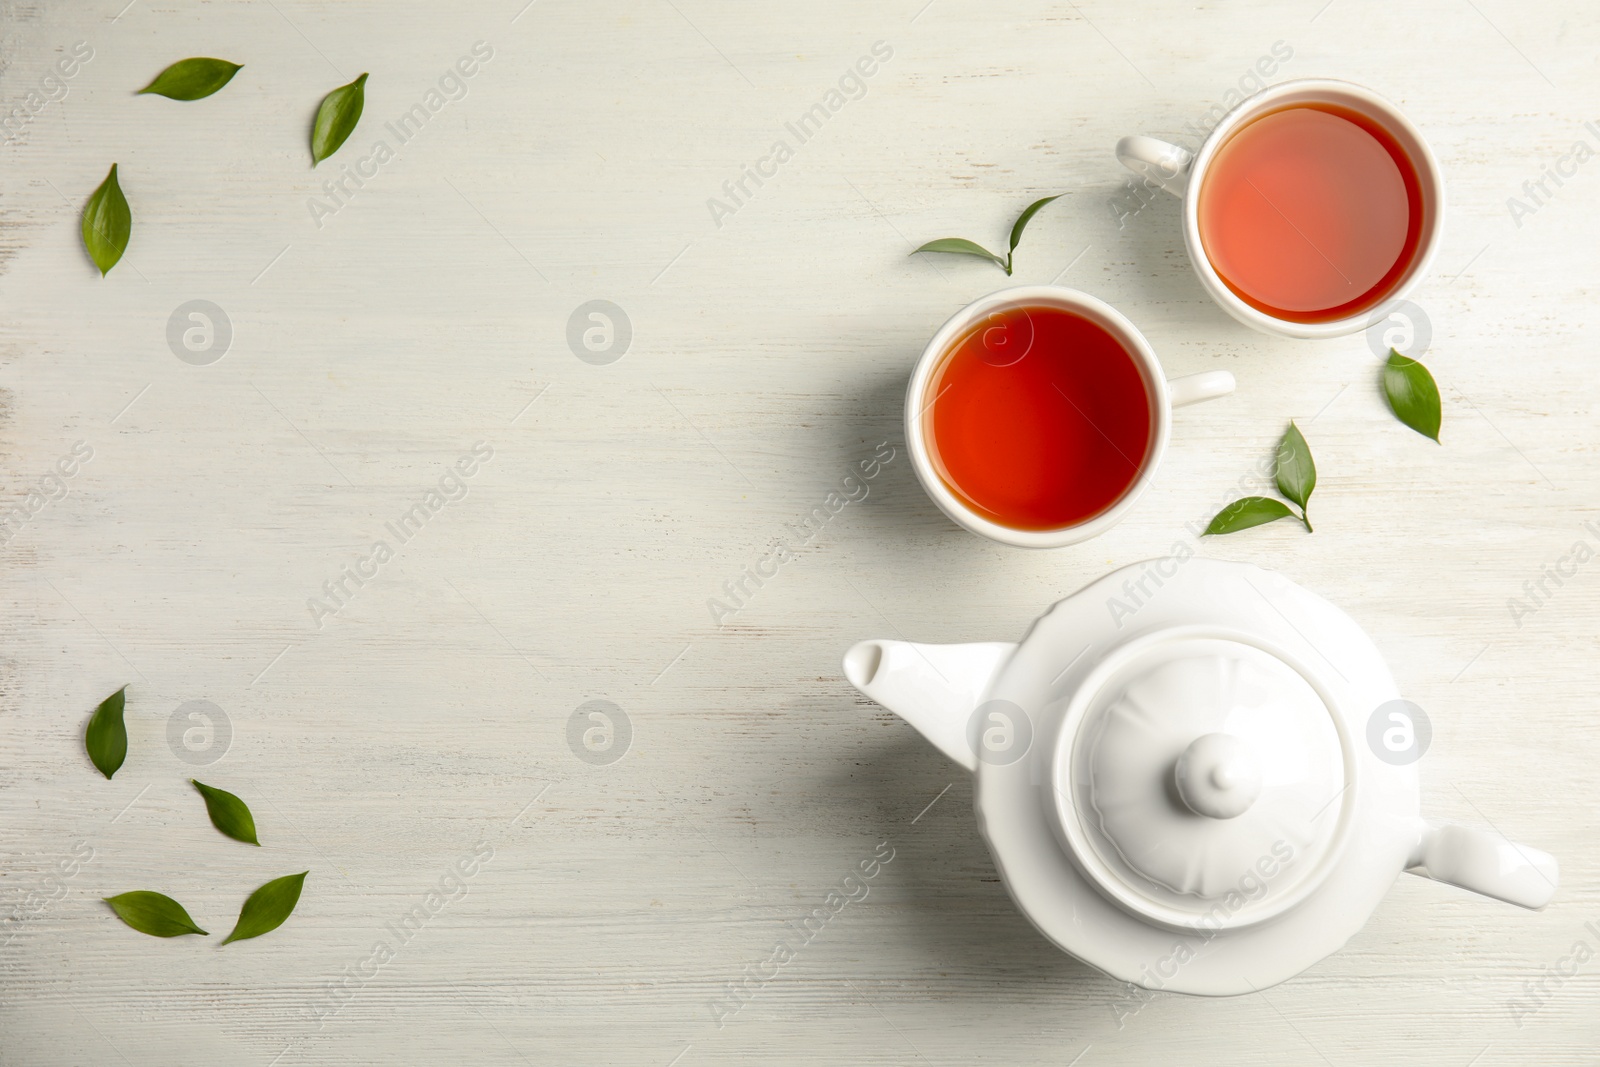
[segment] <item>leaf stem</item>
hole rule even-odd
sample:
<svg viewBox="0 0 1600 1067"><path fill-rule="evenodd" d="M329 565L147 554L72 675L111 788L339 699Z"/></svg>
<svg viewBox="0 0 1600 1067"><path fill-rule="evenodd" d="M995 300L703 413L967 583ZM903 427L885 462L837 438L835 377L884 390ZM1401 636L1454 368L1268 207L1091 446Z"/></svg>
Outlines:
<svg viewBox="0 0 1600 1067"><path fill-rule="evenodd" d="M1302 512L1300 516L1302 522L1309 534L1315 532L1309 521L1308 514L1306 510L1302 507Z"/></svg>

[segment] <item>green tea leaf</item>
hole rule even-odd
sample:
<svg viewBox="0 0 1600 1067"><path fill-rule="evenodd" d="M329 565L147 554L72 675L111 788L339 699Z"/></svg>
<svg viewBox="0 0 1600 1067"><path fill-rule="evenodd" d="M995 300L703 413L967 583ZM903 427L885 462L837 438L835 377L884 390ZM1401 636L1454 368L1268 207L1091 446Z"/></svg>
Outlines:
<svg viewBox="0 0 1600 1067"><path fill-rule="evenodd" d="M1381 374L1384 393L1391 409L1400 421L1417 432L1438 442L1442 418L1440 394L1432 375L1420 362L1410 359L1391 348Z"/></svg>
<svg viewBox="0 0 1600 1067"><path fill-rule="evenodd" d="M981 246L969 240L957 238L945 238L929 242L914 250L913 254L924 252L937 252L970 255L989 260L999 266L1010 275L1010 268L1007 260L990 252Z"/></svg>
<svg viewBox="0 0 1600 1067"><path fill-rule="evenodd" d="M209 933L196 925L181 904L169 897L153 891L134 891L103 899L127 925L143 933L164 938L188 934L205 935Z"/></svg>
<svg viewBox="0 0 1600 1067"><path fill-rule="evenodd" d="M215 827L224 834L237 840L259 846L256 829L250 809L239 797L227 791L206 785L191 778L192 783L204 799L210 819Z"/></svg>
<svg viewBox="0 0 1600 1067"><path fill-rule="evenodd" d="M88 723L85 732L85 748L95 767L109 780L122 765L127 753L127 735L124 720L125 686L100 703Z"/></svg>
<svg viewBox="0 0 1600 1067"><path fill-rule="evenodd" d="M131 235L131 211L118 181L117 164L113 163L106 178L90 197L83 210L81 228L83 242L92 260L104 277L122 257Z"/></svg>
<svg viewBox="0 0 1600 1067"><path fill-rule="evenodd" d="M256 937L276 929L289 917L298 902L307 872L285 876L266 883L253 892L243 905L235 928L221 944Z"/></svg>
<svg viewBox="0 0 1600 1067"><path fill-rule="evenodd" d="M369 74L363 73L355 81L330 91L322 101L315 119L311 139L311 147L314 166L336 152L355 129L364 108L364 86Z"/></svg>
<svg viewBox="0 0 1600 1067"><path fill-rule="evenodd" d="M1289 500L1299 505L1303 512L1307 509L1307 503L1315 488L1317 479L1315 467L1309 447L1305 439L1292 420L1279 443L1276 458L1276 481L1279 491Z"/></svg>
<svg viewBox="0 0 1600 1067"><path fill-rule="evenodd" d="M138 94L154 94L181 101L198 100L213 94L225 86L242 66L222 59L197 57L181 60L167 67L147 86Z"/></svg>
<svg viewBox="0 0 1600 1067"><path fill-rule="evenodd" d="M1009 245L1010 251L1014 252L1019 243L1025 228L1039 210L1054 200L1059 198L1059 194L1038 200L1025 209L1016 221L1011 232Z"/></svg>
<svg viewBox="0 0 1600 1067"><path fill-rule="evenodd" d="M1237 532L1287 517L1295 517L1293 511L1281 501L1269 497L1251 496L1235 501L1223 508L1213 519L1205 531L1205 535L1217 535Z"/></svg>

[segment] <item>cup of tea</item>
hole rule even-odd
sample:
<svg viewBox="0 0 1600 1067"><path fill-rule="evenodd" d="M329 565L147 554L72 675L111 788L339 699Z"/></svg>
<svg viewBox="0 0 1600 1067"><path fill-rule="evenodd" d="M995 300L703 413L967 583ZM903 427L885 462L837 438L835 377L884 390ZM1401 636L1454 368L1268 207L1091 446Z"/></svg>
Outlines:
<svg viewBox="0 0 1600 1067"><path fill-rule="evenodd" d="M926 492L949 518L972 532L1018 547L1052 548L1081 542L1108 529L1125 515L1152 480L1169 438L1172 408L1232 393L1235 383L1231 372L1213 371L1167 380L1148 341L1121 313L1091 295L1054 285L1007 288L973 302L946 322L931 338L911 377L906 397L906 440L914 469Z"/></svg>
<svg viewBox="0 0 1600 1067"><path fill-rule="evenodd" d="M1362 87L1338 80L1302 79L1267 88L1239 104L1219 122L1195 153L1149 136L1125 137L1115 150L1123 164L1183 200L1183 228L1191 261L1210 295L1237 320L1265 332L1300 338L1322 338L1354 333L1385 317L1424 276L1441 240L1445 193L1437 161L1421 134L1391 102Z"/></svg>

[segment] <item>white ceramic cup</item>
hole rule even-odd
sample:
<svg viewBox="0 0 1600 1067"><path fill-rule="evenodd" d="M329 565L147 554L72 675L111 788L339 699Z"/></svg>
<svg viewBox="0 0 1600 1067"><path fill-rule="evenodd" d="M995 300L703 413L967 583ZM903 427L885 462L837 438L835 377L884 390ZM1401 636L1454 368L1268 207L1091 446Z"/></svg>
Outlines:
<svg viewBox="0 0 1600 1067"><path fill-rule="evenodd" d="M1000 290L971 303L943 324L928 343L909 381L905 412L905 435L914 470L929 496L947 516L966 529L1005 544L1030 548L1051 548L1074 544L1092 538L1119 522L1153 479L1169 438L1172 408L1229 394L1236 388L1232 373L1212 370L1168 381L1150 345L1132 323L1105 302L1076 290L1053 286L1023 286ZM1150 405L1152 439L1137 477L1110 508L1079 524L1044 530L1007 527L975 512L953 494L937 470L929 449L927 426L935 398L928 395L928 384L951 350L987 317L1018 308L1051 307L1071 311L1102 327L1117 340L1139 368Z"/></svg>
<svg viewBox="0 0 1600 1067"><path fill-rule="evenodd" d="M1209 294L1238 321L1265 332L1299 338L1326 338L1357 332L1387 318L1426 273L1441 240L1444 211L1444 187L1437 160L1420 133L1391 102L1356 84L1330 79L1300 79L1270 87L1243 101L1222 119L1193 155L1179 146L1147 136L1125 137L1116 144L1118 160L1156 185L1183 199L1183 229L1191 261ZM1240 128L1265 112L1303 103L1325 103L1349 109L1367 117L1391 133L1414 165L1420 184L1423 216L1419 243L1409 266L1388 295L1378 304L1341 319L1316 323L1294 322L1269 315L1241 300L1224 282L1210 263L1200 239L1197 197L1219 148Z"/></svg>

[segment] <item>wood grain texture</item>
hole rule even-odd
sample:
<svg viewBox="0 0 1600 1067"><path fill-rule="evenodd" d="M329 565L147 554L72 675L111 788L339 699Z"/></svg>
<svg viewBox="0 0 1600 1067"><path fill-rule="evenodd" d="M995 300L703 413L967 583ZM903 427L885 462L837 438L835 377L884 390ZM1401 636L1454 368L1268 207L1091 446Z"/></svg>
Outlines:
<svg viewBox="0 0 1600 1067"><path fill-rule="evenodd" d="M2 2L0 104L16 108L79 40L94 56L0 148L0 498L17 505L80 440L94 455L0 552L0 1064L1045 1064L1595 1064L1600 1053L1600 957L1582 964L1519 1024L1511 1004L1600 924L1595 703L1600 563L1589 563L1525 619L1506 606L1600 516L1596 375L1600 162L1587 161L1520 220L1507 207L1596 120L1600 15L1579 2L1139 4L816 3L775 10L717 0L418 4ZM996 641L1105 570L1164 552L1227 499L1292 416L1304 428L1320 470L1312 537L1287 522L1202 545L1205 554L1269 565L1337 602L1369 628L1437 732L1422 768L1428 813L1493 826L1560 857L1562 893L1538 915L1404 877L1347 949L1267 994L1216 1002L1160 995L1130 1015L1121 988L1048 946L1013 908L977 835L968 783L929 746L842 682L837 657L859 637ZM1294 52L1273 77L1343 76L1394 98L1428 135L1447 173L1451 210L1438 267L1418 292L1446 405L1441 448L1400 427L1384 408L1366 341L1296 342L1249 333L1209 302L1188 267L1172 199L1117 222L1126 180L1110 149L1127 132L1179 137L1281 40ZM1179 414L1163 473L1129 520L1095 543L1042 554L1007 550L960 532L925 500L904 457L898 404L911 363L940 321L1007 279L981 262L906 255L919 242L952 234L997 246L1020 207L1055 192L1018 249L1016 281L1073 284L1118 305L1145 331L1171 374L1231 369L1238 395ZM206 929L226 931L251 888L309 867L300 908L280 931L219 950L216 938L145 939L118 923L98 898L141 887L174 895ZM166 733L188 700L212 700L232 722L232 746L200 776L252 804L261 849L216 834ZM902 454L719 629L706 605L886 439ZM307 605L479 440L494 448L466 488L319 627ZM883 840L895 860L743 1009L717 1026L711 1003ZM706 206L880 40L894 56L719 227ZM77 241L79 208L114 160L135 217L127 257L102 282ZM364 121L340 154L312 170L307 131L321 95L369 70ZM590 699L612 700L632 722L631 750L610 766L582 762L567 745L568 718ZM619 362L591 366L568 350L568 316L592 298L625 308L634 338ZM79 739L94 704L127 682L130 756L110 783L93 773ZM193 54L245 64L222 93L194 104L133 95L169 62ZM191 366L167 346L168 316L196 298L224 308L234 337L219 362ZM386 131L481 40L494 54L404 145ZM396 153L318 225L307 202L383 137ZM391 932L482 841L494 854L404 943ZM60 883L51 875L77 848L93 854Z"/></svg>

